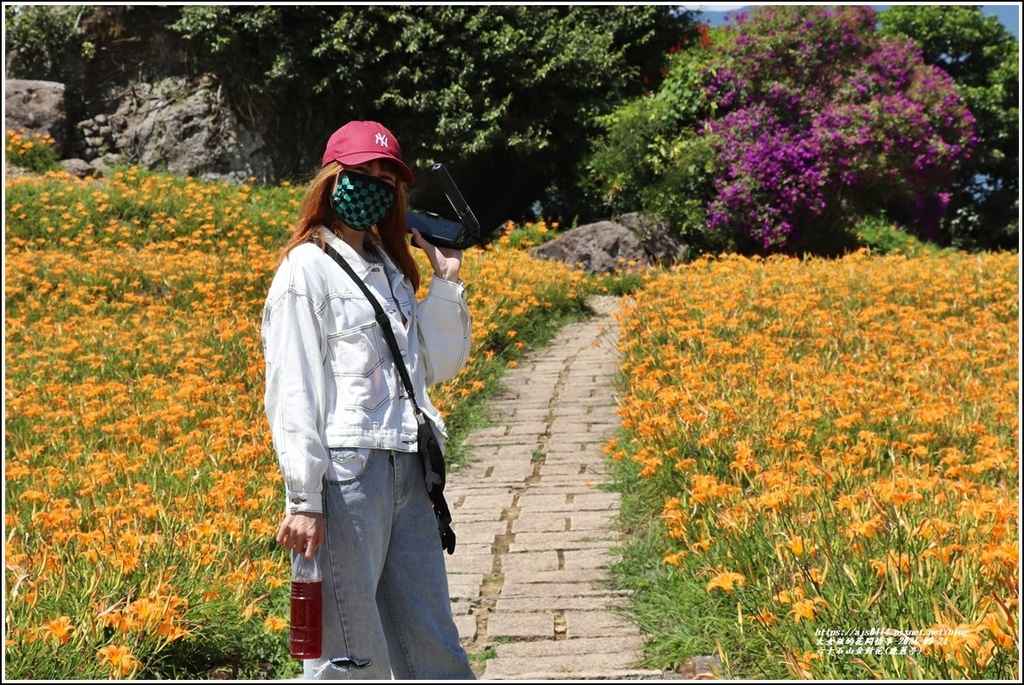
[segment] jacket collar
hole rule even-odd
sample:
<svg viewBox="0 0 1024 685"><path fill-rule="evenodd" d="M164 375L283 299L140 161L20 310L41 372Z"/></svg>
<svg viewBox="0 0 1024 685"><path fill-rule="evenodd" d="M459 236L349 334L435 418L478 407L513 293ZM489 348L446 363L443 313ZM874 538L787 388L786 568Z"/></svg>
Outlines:
<svg viewBox="0 0 1024 685"><path fill-rule="evenodd" d="M348 243L324 226L320 226L319 230L326 243L335 249L346 260L360 278L369 271L372 265L363 259ZM390 272L394 267L385 251L375 237L371 234L367 234L371 247L378 259Z"/></svg>

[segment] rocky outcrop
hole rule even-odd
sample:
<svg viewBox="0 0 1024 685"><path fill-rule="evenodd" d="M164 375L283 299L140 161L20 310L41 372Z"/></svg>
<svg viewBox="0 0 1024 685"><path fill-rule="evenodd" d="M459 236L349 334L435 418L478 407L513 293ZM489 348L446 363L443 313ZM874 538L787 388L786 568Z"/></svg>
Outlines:
<svg viewBox="0 0 1024 685"><path fill-rule="evenodd" d="M641 243L646 254L652 262L665 265L671 265L682 261L689 261L689 248L672 232L670 224L666 221L653 219L638 213L628 213L620 216L617 222L630 230Z"/></svg>
<svg viewBox="0 0 1024 685"><path fill-rule="evenodd" d="M613 221L601 221L571 229L554 240L529 249L531 255L541 258L562 261L592 273L611 273L633 267L642 269L648 265L648 260L641 243L629 229Z"/></svg>
<svg viewBox="0 0 1024 685"><path fill-rule="evenodd" d="M134 83L110 96L113 111L98 114L69 128L63 98L64 86L58 83L11 80L6 82L7 91L5 124L8 130L25 129L26 133L51 134L58 156L66 161L82 160L62 165L80 175L90 175L88 167L101 171L107 167L124 164L216 181L243 182L252 177L262 182L274 178L273 157L260 134L246 129L222 98L220 89L212 78L195 80L179 77L164 79L156 83Z"/></svg>
<svg viewBox="0 0 1024 685"><path fill-rule="evenodd" d="M109 115L101 114L77 124L77 152L88 161L97 160L100 167L127 162L151 169L165 170L177 175L240 183L252 177L262 181L272 177L272 158L260 135L243 129L229 106L221 100L221 91L210 78L195 82L185 78L169 78L155 84L134 83L121 94L116 111Z"/></svg>

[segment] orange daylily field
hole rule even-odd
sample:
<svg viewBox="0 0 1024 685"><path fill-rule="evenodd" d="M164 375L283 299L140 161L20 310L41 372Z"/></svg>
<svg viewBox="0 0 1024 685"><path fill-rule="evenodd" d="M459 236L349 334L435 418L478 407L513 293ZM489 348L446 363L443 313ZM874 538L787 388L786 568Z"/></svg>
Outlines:
<svg viewBox="0 0 1024 685"><path fill-rule="evenodd" d="M733 616L742 630L762 635L791 677L1009 677L1019 675L1019 260L1017 254L881 257L861 253L833 261L720 257L650 274L622 307L623 433L606 448L612 461L633 468L634 487L646 494L664 541L656 566L682 583L699 583L708 612ZM303 189L221 185L126 169L101 180L78 180L59 172L10 180L5 185L5 678L64 679L290 676L298 672L287 656L287 556L273 541L282 508L278 468L262 408L260 308ZM537 322L579 311L597 283L565 265L534 260L503 237L487 249L467 250L464 270L475 329L472 357L461 375L431 391L437 405L458 426L469 421L460 411L493 384L494 368L512 366ZM918 632L909 654L840 656L827 653L821 629Z"/></svg>
<svg viewBox="0 0 1024 685"><path fill-rule="evenodd" d="M194 669L224 667L228 676L255 676L230 662L261 642L279 653L279 671L296 669L287 658L287 561L273 540L283 507L279 472L263 410L263 361L259 333L263 300L302 191L293 187L258 189L205 183L130 169L103 181L77 180L59 172L6 183L5 232L5 646L8 677L101 678L170 677L185 663ZM563 266L538 266L498 240L492 249L467 251L464 268L474 322L474 347L464 372L431 392L439 409L458 423L457 408L485 390L493 364L514 364L524 334L543 317L582 309L582 275Z"/></svg>
<svg viewBox="0 0 1024 685"><path fill-rule="evenodd" d="M1019 256L1011 254L872 257L860 252L839 260L719 258L702 260L656 277L621 312L626 393L620 408L625 436L606 447L613 459L630 462L640 490L659 511L665 530L664 565L677 567L683 583L702 584L709 604L735 616L736 630L774 645L761 658L784 664L789 678L1016 678L1019 674L1019 515L1020 399Z"/></svg>

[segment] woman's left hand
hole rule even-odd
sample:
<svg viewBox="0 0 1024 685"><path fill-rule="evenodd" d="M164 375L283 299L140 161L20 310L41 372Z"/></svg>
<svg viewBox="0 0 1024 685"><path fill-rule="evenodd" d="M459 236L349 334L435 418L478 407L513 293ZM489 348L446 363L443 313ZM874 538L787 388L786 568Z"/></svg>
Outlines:
<svg viewBox="0 0 1024 685"><path fill-rule="evenodd" d="M421 248L426 253L435 274L442 279L454 282L459 281L459 271L461 267L463 251L454 249L438 247L428 242L417 229L412 228L413 238L417 246Z"/></svg>

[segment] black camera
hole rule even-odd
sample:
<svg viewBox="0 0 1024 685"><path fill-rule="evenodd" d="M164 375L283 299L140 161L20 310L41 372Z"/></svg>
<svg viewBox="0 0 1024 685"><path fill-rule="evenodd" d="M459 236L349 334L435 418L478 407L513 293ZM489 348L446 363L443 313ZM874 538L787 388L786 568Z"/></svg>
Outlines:
<svg viewBox="0 0 1024 685"><path fill-rule="evenodd" d="M480 225L445 166L439 163L434 165L431 170L460 220L454 221L432 212L407 212L406 218L409 229L416 228L427 241L437 246L462 250L478 243L480 236Z"/></svg>

